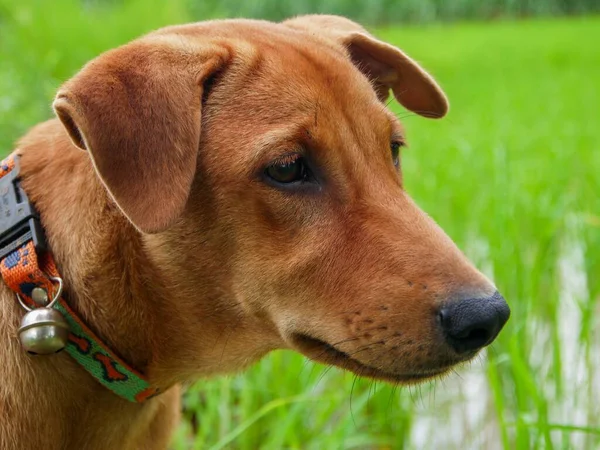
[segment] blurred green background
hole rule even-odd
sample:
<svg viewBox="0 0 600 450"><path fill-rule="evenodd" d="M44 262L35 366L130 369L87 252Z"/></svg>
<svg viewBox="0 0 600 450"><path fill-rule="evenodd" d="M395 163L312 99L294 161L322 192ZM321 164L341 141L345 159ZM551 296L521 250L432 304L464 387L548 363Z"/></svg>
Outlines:
<svg viewBox="0 0 600 450"><path fill-rule="evenodd" d="M512 318L498 340L476 361L446 379L418 387L396 388L311 363L291 352L276 352L244 374L196 383L185 395L185 419L174 441L174 448L243 449L496 449L600 449L600 185L600 50L600 3L596 0L375 0L361 3L348 0L262 1L154 1L0 0L0 146L8 154L15 140L32 125L51 116L50 104L57 87L91 57L162 25L229 16L257 17L277 20L295 14L310 12L340 13L363 23L377 36L400 47L424 65L436 77L451 99L451 113L439 122L408 114L394 103L391 107L402 116L412 146L402 157L407 190L427 212L431 214L477 265L493 279L512 307Z"/></svg>

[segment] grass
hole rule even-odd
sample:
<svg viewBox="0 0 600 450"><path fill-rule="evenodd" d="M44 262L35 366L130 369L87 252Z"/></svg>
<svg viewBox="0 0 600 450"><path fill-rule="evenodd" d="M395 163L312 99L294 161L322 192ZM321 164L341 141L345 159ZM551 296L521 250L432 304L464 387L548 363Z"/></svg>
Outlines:
<svg viewBox="0 0 600 450"><path fill-rule="evenodd" d="M451 21L463 19L486 19L504 17L558 16L569 14L600 13L600 4L595 0L411 0L370 0L366 3L348 0L330 0L326 2L318 0L300 0L283 2L279 0L247 0L243 2L236 0L209 0L197 1L189 0L190 10L195 16L220 15L242 17L255 17L278 21L290 16L307 12L338 14L369 23L428 23L438 21Z"/></svg>
<svg viewBox="0 0 600 450"><path fill-rule="evenodd" d="M477 361L444 380L417 388L395 388L313 364L290 352L276 352L244 374L196 383L185 396L185 420L176 437L173 448L244 449L391 449L420 448L591 449L600 447L600 277L600 182L600 132L598 128L600 96L599 16L565 19L381 28L376 34L406 50L434 74L451 98L452 112L443 121L428 121L393 107L404 119L411 147L402 158L407 189L499 287L511 304L512 318L496 343ZM49 104L58 85L99 52L163 24L189 21L189 13L182 3L134 0L113 6L85 6L74 0L12 2L0 0L0 147L9 152L15 139L31 125L51 115Z"/></svg>
<svg viewBox="0 0 600 450"><path fill-rule="evenodd" d="M290 16L308 12L338 14L369 23L427 23L439 21L453 21L463 19L485 19L507 17L556 16L575 14L596 13L600 12L600 3L596 0L418 0L370 0L366 3L348 0L330 0L326 2L318 0L299 0L283 2L279 0L247 0L243 2L236 0L209 0L197 1L189 0L190 10L195 16L220 15L242 17L255 17L278 21Z"/></svg>

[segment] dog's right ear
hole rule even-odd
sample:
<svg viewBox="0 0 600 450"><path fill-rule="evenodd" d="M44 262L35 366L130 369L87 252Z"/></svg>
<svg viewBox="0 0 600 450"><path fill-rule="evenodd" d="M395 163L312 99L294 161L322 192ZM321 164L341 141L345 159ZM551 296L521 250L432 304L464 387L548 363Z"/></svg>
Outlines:
<svg viewBox="0 0 600 450"><path fill-rule="evenodd" d="M283 25L327 39L344 47L350 59L359 70L370 79L377 95L382 102L386 101L391 90L398 102L409 110L428 118L440 118L446 115L449 107L447 99L443 91L432 77L415 61L399 49L394 46L375 38L360 25L346 18L332 15L315 15L300 16L284 21Z"/></svg>
<svg viewBox="0 0 600 450"><path fill-rule="evenodd" d="M203 45L176 35L152 35L105 53L89 63L60 89L52 106L75 145L89 152L97 173L115 202L132 223L141 231L151 233L163 230L173 223L184 209L195 173L200 136L202 99L205 82L230 60L230 52L223 46L212 44Z"/></svg>

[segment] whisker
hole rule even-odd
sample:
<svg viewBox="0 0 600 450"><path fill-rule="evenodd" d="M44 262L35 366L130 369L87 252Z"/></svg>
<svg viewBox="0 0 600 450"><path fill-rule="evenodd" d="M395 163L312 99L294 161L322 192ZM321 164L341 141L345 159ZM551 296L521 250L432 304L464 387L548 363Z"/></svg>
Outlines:
<svg viewBox="0 0 600 450"><path fill-rule="evenodd" d="M229 332L228 332L224 343L223 346L219 362L220 365L222 363L226 348L228 344L229 340L233 334L233 332L237 327L242 320L243 320L243 316L241 314L238 319L232 327L229 327Z"/></svg>
<svg viewBox="0 0 600 450"><path fill-rule="evenodd" d="M357 428L356 422L354 416L352 406L352 401L354 389L356 382L358 378L358 375L354 375L351 389L350 398L350 408L351 418L355 428Z"/></svg>
<svg viewBox="0 0 600 450"><path fill-rule="evenodd" d="M391 409L393 404L392 399L396 397L396 391L398 390L399 386L400 385L394 384L391 388L387 406L386 411L387 416L391 413Z"/></svg>
<svg viewBox="0 0 600 450"><path fill-rule="evenodd" d="M315 384L315 387L319 385L327 373L329 373L332 368L333 370L334 366L329 365L331 366L326 366L322 371L320 375Z"/></svg>
<svg viewBox="0 0 600 450"><path fill-rule="evenodd" d="M400 120L403 120L410 117L417 116L419 115L413 112L404 112L402 113L395 114L396 118Z"/></svg>

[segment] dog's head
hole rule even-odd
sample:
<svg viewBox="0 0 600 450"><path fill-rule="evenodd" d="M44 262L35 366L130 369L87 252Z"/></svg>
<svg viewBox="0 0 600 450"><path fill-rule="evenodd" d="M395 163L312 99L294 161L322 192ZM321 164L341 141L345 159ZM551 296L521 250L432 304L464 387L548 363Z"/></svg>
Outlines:
<svg viewBox="0 0 600 450"><path fill-rule="evenodd" d="M152 257L165 271L173 289L172 307L185 309L176 332L186 343L189 368L207 343L194 340L200 326L233 327L221 337L233 340L231 352L216 344L226 366L229 353L240 365L275 347L293 348L315 360L344 367L358 374L398 382L411 382L441 374L492 342L510 315L508 307L491 282L474 268L441 229L413 203L403 188L399 151L405 143L403 128L385 104L389 91L407 109L428 118L441 118L448 110L446 98L434 80L416 63L397 48L376 39L354 22L335 16L304 16L278 24L255 21L218 21L163 29L98 57L62 87L53 106L76 146L88 151L99 178L129 221L143 234Z"/></svg>

